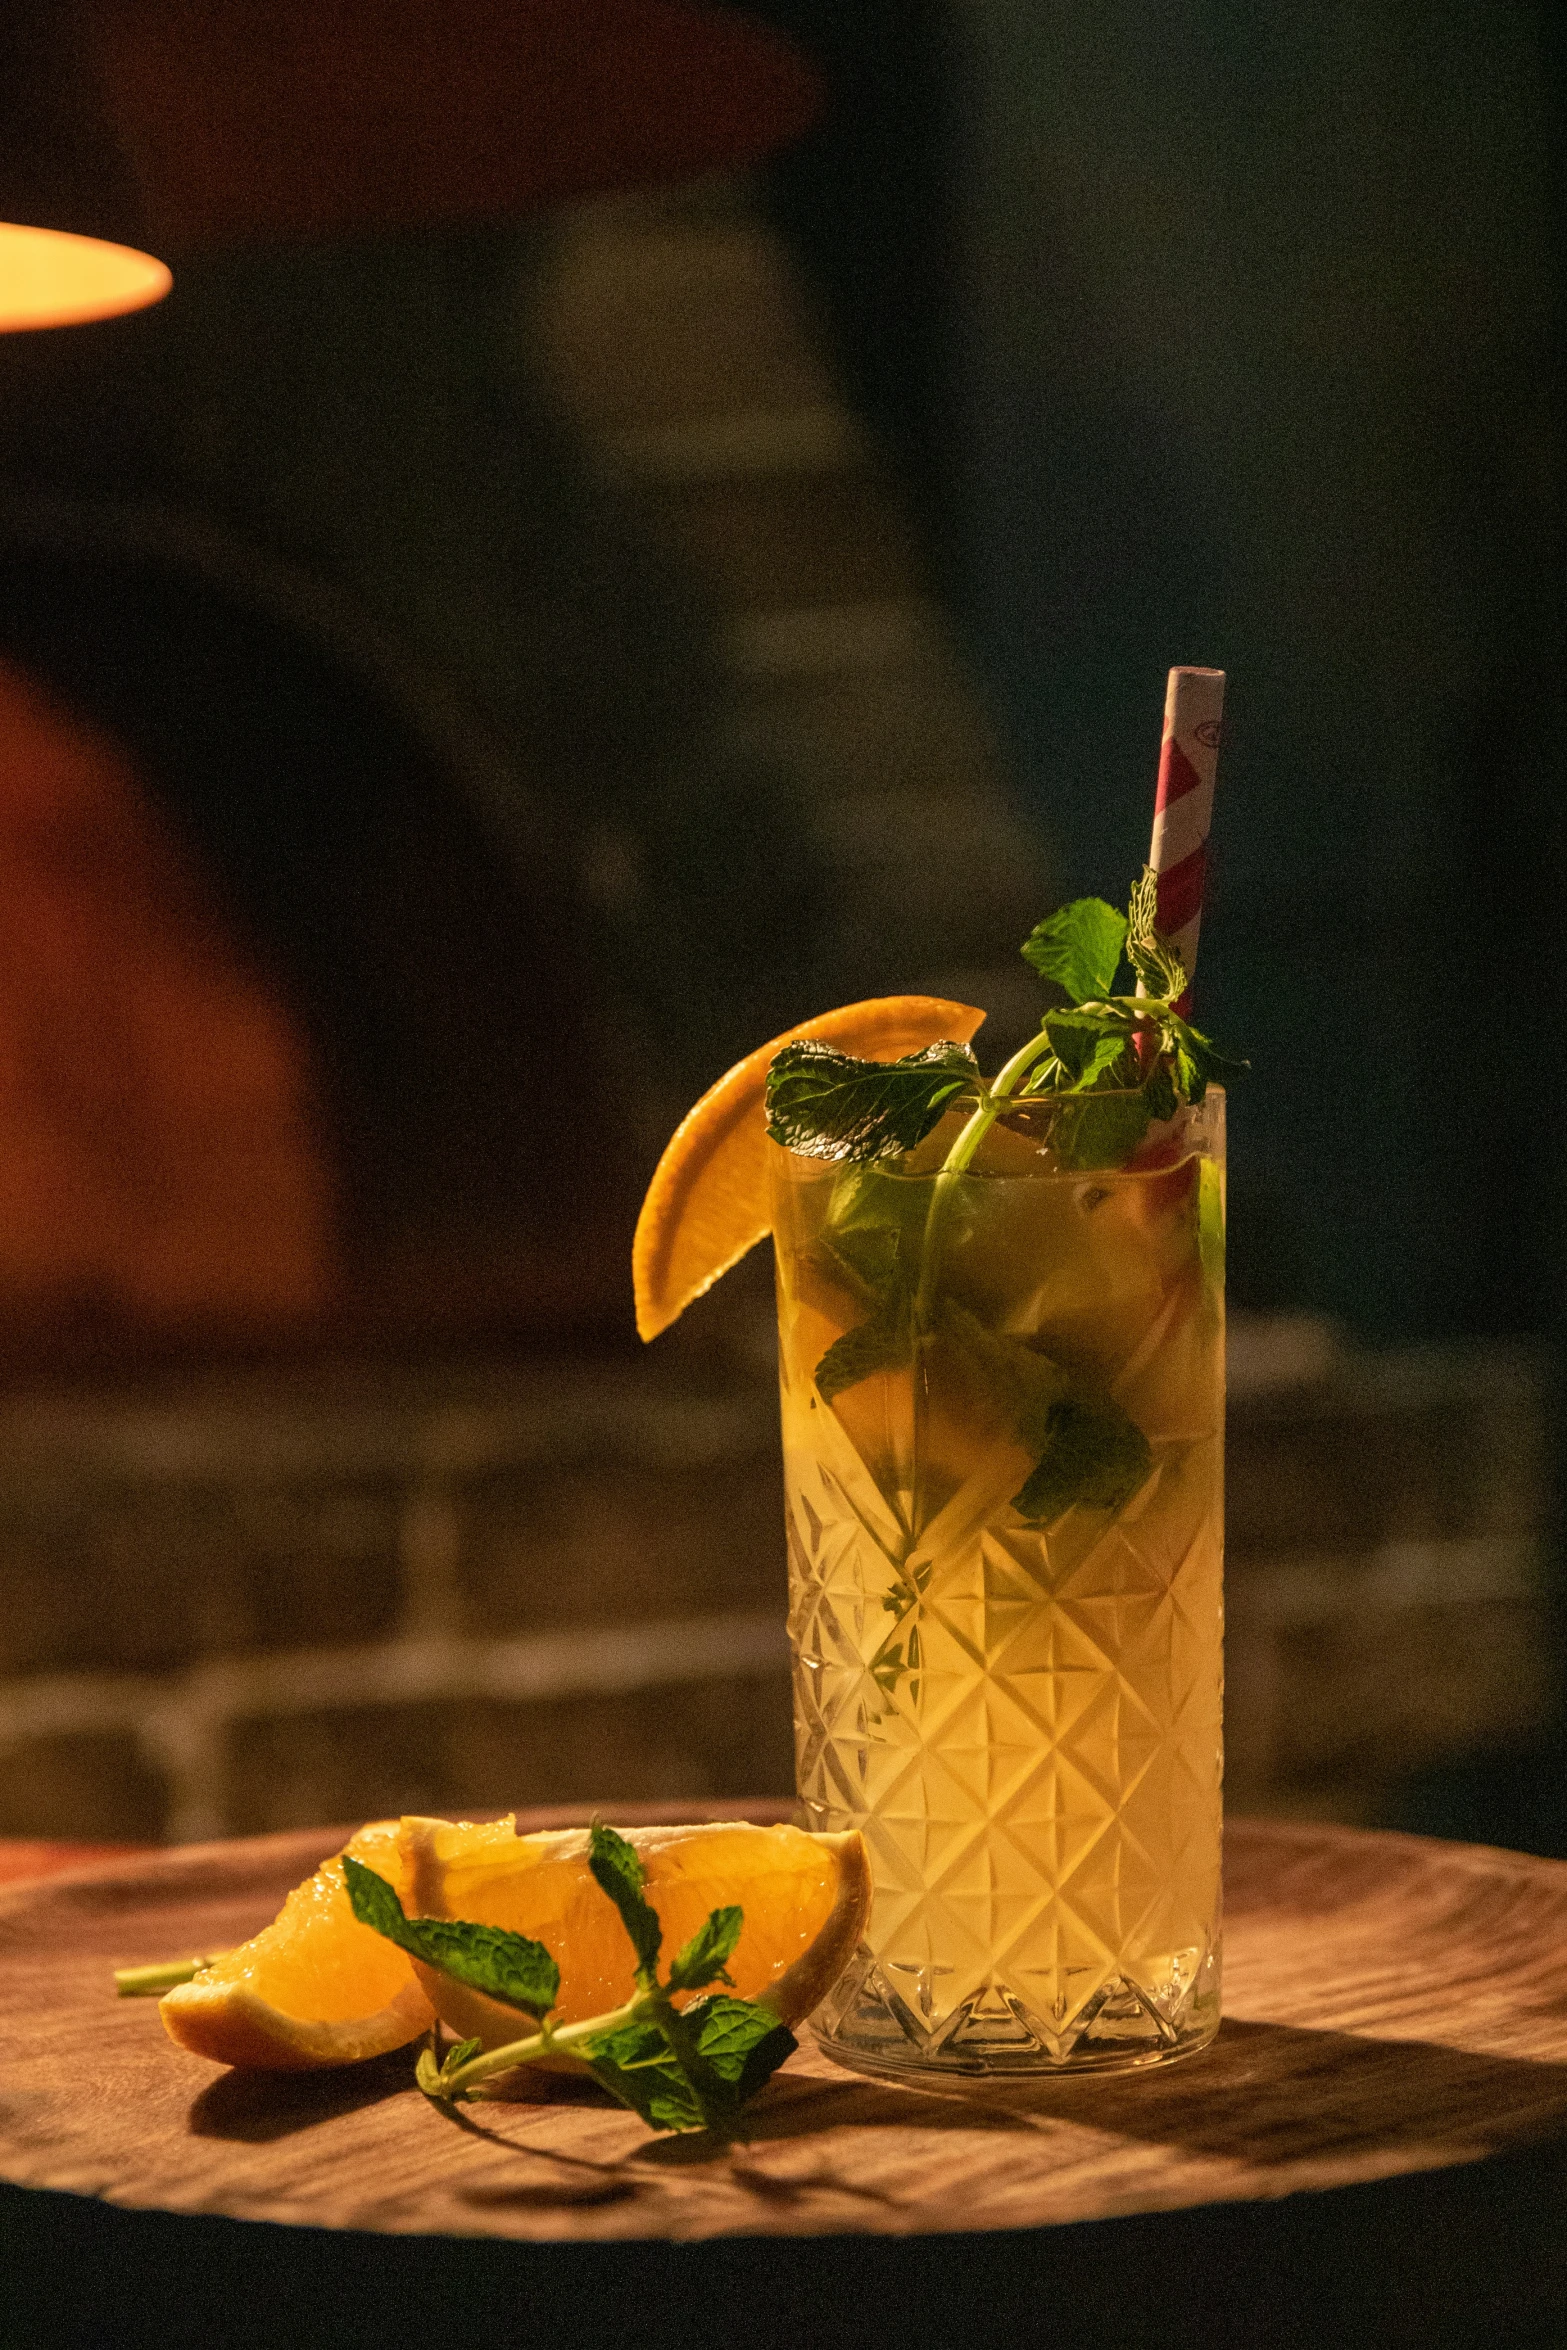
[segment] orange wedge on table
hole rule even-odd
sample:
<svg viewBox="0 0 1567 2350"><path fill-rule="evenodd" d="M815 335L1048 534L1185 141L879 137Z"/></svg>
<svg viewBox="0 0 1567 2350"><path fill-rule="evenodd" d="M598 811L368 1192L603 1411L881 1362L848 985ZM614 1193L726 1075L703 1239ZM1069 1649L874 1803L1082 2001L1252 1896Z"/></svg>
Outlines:
<svg viewBox="0 0 1567 2350"><path fill-rule="evenodd" d="M664 1151L643 1202L632 1250L637 1326L643 1340L652 1340L768 1233L764 1092L771 1061L784 1044L805 1039L823 1042L865 1059L892 1060L945 1040L968 1042L986 1017L975 1007L927 996L903 995L845 1005L800 1024L755 1050L718 1080L687 1114Z"/></svg>
<svg viewBox="0 0 1567 2350"><path fill-rule="evenodd" d="M663 1925L663 1966L716 1908L738 1903L745 1915L740 1939L728 1965L735 1996L766 2001L786 2024L798 2022L819 2003L845 1966L864 1927L870 1900L869 1861L860 1834L815 1834L790 1826L715 1824L625 1830L646 1871L645 1894ZM574 2023L617 2007L634 1995L633 1954L617 1913L589 1872L587 1830L516 1836L508 1822L479 1827L411 1819L404 1822L404 1855L414 1902L422 1915L459 1917L510 1929L542 1942L559 1963L562 1976L554 2023ZM455 2033L498 2047L531 2029L518 2011L416 1963L414 1968L437 2013Z"/></svg>
<svg viewBox="0 0 1567 2350"><path fill-rule="evenodd" d="M343 1877L340 1855L333 1857L290 1894L277 1918L248 1942L216 1959L198 1977L163 1996L159 2008L170 2036L183 2047L218 2064L273 2070L303 2070L355 2062L402 2046L430 2027L433 2012L403 1952L354 1918ZM346 1849L401 1890L400 1822L376 1822L356 1833Z"/></svg>
<svg viewBox="0 0 1567 2350"><path fill-rule="evenodd" d="M277 1920L159 2003L169 2034L187 2050L225 2065L297 2071L352 2062L403 2045L428 2028L436 2013L457 2032L493 2047L530 2034L528 2016L419 1965L353 1917L338 1856L288 1896ZM767 1999L785 2023L797 2022L820 2001L848 1960L865 1922L870 1892L868 1861L859 1835L820 1836L793 1828L727 1824L627 1830L647 1872L646 1893L663 1922L666 1962L715 1907L740 1904L745 1924L730 1966L737 1995ZM586 1830L518 1836L511 1819L476 1826L411 1817L361 1829L346 1849L394 1885L408 1914L462 1918L510 1928L544 1942L562 1970L556 2022L578 2021L621 2004L633 1990L631 1949L616 1912L589 1872Z"/></svg>

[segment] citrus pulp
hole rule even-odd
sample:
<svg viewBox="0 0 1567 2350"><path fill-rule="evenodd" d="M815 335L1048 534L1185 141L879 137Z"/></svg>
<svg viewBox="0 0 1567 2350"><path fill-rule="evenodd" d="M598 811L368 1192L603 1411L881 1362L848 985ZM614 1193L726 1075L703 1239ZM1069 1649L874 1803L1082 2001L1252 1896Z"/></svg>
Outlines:
<svg viewBox="0 0 1567 2350"><path fill-rule="evenodd" d="M624 1830L646 1871L645 1895L663 1924L663 1965L717 1907L740 1905L745 1922L729 1967L735 1995L768 2003L785 2023L798 2022L825 1996L856 1946L869 1909L869 1862L859 1834L821 1835L786 1826L724 1823ZM589 1872L589 1832L580 1829L518 1837L509 1821L479 1826L407 1818L403 1824L402 1861L412 1906L420 1915L457 1917L509 1929L544 1943L562 1969L555 2025L577 2022L620 2006L634 1995L633 1952L617 1912ZM477 2037L491 2048L525 2036L531 2027L521 2012L415 1962L415 1970L440 2018L462 2038Z"/></svg>
<svg viewBox="0 0 1567 2350"><path fill-rule="evenodd" d="M301 2070L349 2063L403 2046L429 2027L433 2012L404 1954L352 1915L339 1855L330 1859L289 1895L277 1918L251 1940L211 1962L195 1979L166 1994L159 2004L165 2027L177 2044L216 2063L259 2069ZM345 1849L396 1885L400 1876L399 1822L382 1820L359 1830Z"/></svg>

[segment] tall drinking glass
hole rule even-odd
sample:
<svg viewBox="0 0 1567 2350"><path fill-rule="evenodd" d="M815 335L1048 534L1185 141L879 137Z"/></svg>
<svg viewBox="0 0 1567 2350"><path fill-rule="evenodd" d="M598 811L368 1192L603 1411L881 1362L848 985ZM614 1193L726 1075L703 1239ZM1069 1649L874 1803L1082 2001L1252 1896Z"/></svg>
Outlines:
<svg viewBox="0 0 1567 2350"><path fill-rule="evenodd" d="M938 1172L959 1120L948 1120L909 1158L867 1167L825 1163L770 1144L790 1570L798 1788L810 1828L864 1831L876 1887L867 1937L816 2022L825 2046L852 2066L909 2073L1058 2072L1143 2066L1191 2052L1214 2035L1220 2013L1224 1100L1213 1090L1151 1134L1127 1168L1084 1172L1063 1163L1059 1109L1030 1104L997 1124L963 1174Z"/></svg>

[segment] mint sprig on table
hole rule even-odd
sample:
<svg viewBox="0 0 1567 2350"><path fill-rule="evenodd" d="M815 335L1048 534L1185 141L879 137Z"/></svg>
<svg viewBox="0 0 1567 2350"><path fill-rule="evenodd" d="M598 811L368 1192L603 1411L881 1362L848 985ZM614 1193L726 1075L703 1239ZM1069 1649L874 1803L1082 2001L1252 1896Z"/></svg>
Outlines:
<svg viewBox="0 0 1567 2350"><path fill-rule="evenodd" d="M830 1346L815 1369L816 1387L828 1405L872 1375L909 1367L921 1345L939 1340L969 1383L1002 1408L1035 1464L1012 1504L1030 1523L1048 1523L1069 1506L1121 1508L1143 1485L1152 1466L1148 1441L1104 1390L1015 1337L992 1332L939 1290L941 1243L955 1204L955 1179L969 1168L992 1124L1025 1106L1049 1110L1049 1144L1063 1169L1082 1173L1125 1166L1153 1125L1202 1100L1209 1083L1243 1070L1179 1012L1188 979L1177 954L1156 932L1157 876L1146 866L1131 892L1125 917L1100 898L1079 899L1038 923L1020 953L1067 1001L1044 1012L1039 1030L988 1083L967 1045L946 1041L887 1064L863 1060L810 1040L783 1046L772 1062L765 1093L769 1135L796 1154L838 1162L845 1168L818 1248L826 1273L865 1306L865 1317ZM929 1185L908 1183L898 1165L958 1108L969 1112ZM1116 992L1123 963L1130 969L1134 991Z"/></svg>
<svg viewBox="0 0 1567 2350"><path fill-rule="evenodd" d="M645 1873L635 1849L611 1827L595 1822L591 1830L589 1869L619 1915L635 1954L634 1996L619 2008L570 2025L550 2025L559 1987L559 1966L542 1943L505 1929L463 1921L407 1917L394 1887L350 1854L343 1857L344 1878L356 1918L453 1980L516 2007L538 2028L486 2053L477 2038L457 2042L439 2061L433 2047L422 2050L415 2073L421 2090L437 2101L456 2103L493 2075L554 2055L577 2058L612 2095L657 2130L724 2130L798 2044L767 2003L750 2001L709 1989L732 1981L726 1969L742 1931L743 1911L735 1905L715 1909L659 1975L662 1925L645 1896ZM705 1993L677 2008L675 1994Z"/></svg>

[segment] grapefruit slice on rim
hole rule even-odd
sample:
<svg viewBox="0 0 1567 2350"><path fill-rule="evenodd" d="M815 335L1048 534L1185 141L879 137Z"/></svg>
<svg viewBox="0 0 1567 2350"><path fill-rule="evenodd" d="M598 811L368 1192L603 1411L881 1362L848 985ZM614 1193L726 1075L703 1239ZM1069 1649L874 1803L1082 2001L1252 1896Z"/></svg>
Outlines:
<svg viewBox="0 0 1567 2350"><path fill-rule="evenodd" d="M969 1042L986 1015L972 1006L927 996L904 995L862 1001L815 1016L751 1052L713 1085L680 1123L660 1159L643 1201L633 1245L633 1275L638 1333L646 1341L658 1335L769 1232L767 1204L764 1091L771 1060L783 1045L804 1039L824 1042L865 1059L892 1060L943 1041Z"/></svg>
<svg viewBox="0 0 1567 2350"><path fill-rule="evenodd" d="M820 2002L844 1968L864 1928L872 1892L868 1856L860 1833L816 1834L790 1826L723 1823L623 1830L646 1871L645 1894L663 1924L663 1960L667 1962L716 1907L738 1904L745 1914L741 1937L729 1964L735 1996L765 2001L785 2024L797 2023ZM588 1870L589 1832L572 1830L517 1836L510 1821L474 1826L410 1817L403 1822L402 1862L410 1911L504 1927L542 1942L561 1966L561 1984L552 2022L564 2025L604 2013L632 1997L634 1957L617 1912ZM440 2018L461 2038L475 2037L494 2048L529 2035L534 2025L523 2012L416 1962L413 1967Z"/></svg>

